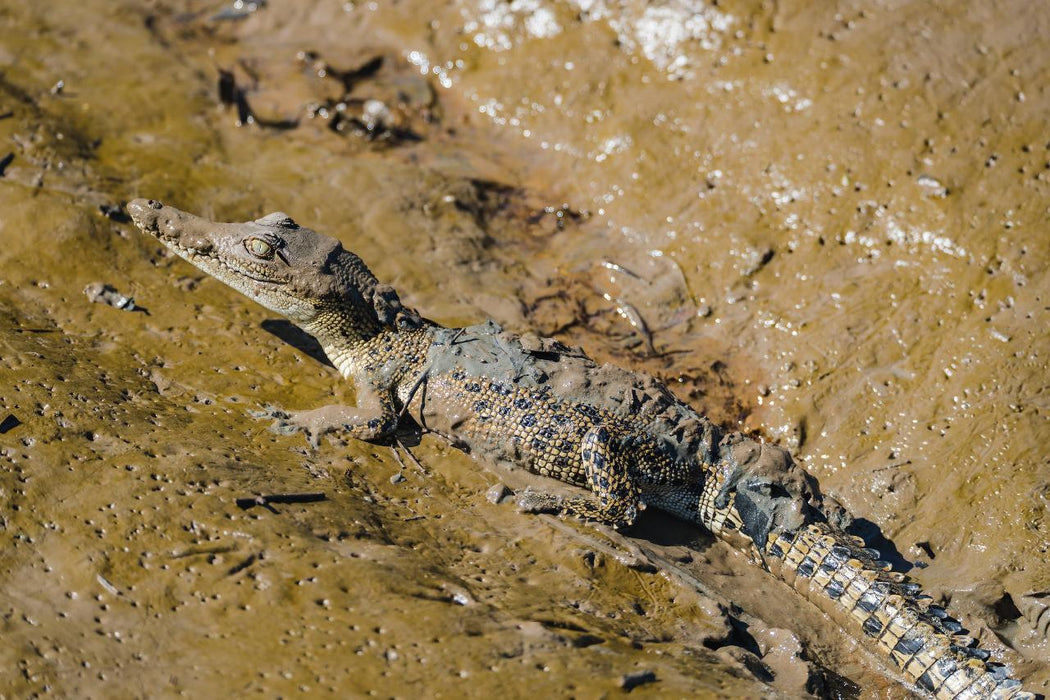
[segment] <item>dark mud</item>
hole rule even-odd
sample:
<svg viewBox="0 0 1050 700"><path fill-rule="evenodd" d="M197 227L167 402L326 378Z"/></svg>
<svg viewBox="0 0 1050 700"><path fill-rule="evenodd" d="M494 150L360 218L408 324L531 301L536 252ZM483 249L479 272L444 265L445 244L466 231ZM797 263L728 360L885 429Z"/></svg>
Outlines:
<svg viewBox="0 0 1050 700"><path fill-rule="evenodd" d="M740 557L695 531L648 514L628 538L549 517L531 518L483 497L496 480L524 486L427 437L412 449L426 473L385 448L335 442L309 453L300 436L277 436L249 414L271 404L297 410L354 400L333 369L280 340L270 315L133 232L119 205L143 195L219 220L251 220L276 209L340 239L427 316L453 326L494 318L507 328L554 336L599 358L658 376L716 422L782 443L860 520L878 524L919 579L1036 691L1048 692L1045 591L1050 590L1047 378L1050 238L1045 235L1050 174L1047 133L1050 14L1028 3L723 3L702 5L604 2L271 3L239 20L215 19L221 2L87 2L0 5L0 525L7 544L0 552L0 692L14 696L267 692L609 695L654 672L632 695L763 695L864 687L868 697L899 693L871 658ZM240 510L238 497L315 491L325 501ZM131 314L83 294L89 284L105 283L150 311Z"/></svg>

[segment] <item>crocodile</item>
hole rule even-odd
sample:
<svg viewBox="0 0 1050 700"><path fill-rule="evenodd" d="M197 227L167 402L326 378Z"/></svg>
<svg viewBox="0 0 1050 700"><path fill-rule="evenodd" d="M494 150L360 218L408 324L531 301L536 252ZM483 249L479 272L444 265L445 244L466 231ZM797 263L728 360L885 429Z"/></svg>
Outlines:
<svg viewBox="0 0 1050 700"><path fill-rule="evenodd" d="M137 199L126 207L135 224L181 257L265 307L279 313L316 338L335 367L356 385L357 404L277 414L284 426L303 430L315 445L321 434L337 429L365 441L390 441L405 422L443 437L470 453L577 486L587 495L559 496L526 490L520 501L524 511L566 513L619 528L630 525L647 506L703 527L746 553L882 656L909 683L938 698L1035 698L981 647L909 577L893 570L863 540L844 531L848 516L825 505L815 479L795 464L786 450L716 426L650 376L599 363L555 340L506 332L493 322L461 328L443 328L402 303L393 287L379 282L361 259L332 238L299 225L281 211L245 223L216 223L153 200Z"/></svg>

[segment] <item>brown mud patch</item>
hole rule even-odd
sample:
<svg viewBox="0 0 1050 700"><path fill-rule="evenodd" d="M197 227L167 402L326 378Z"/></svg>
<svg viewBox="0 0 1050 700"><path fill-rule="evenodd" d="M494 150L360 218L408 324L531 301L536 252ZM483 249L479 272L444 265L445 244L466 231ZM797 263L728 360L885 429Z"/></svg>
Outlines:
<svg viewBox="0 0 1050 700"><path fill-rule="evenodd" d="M269 315L132 232L119 205L141 195L210 217L243 221L277 209L342 240L412 305L447 325L493 318L512 330L551 333L599 358L656 375L718 422L784 444L856 516L878 524L922 583L1037 691L1047 693L1048 436L1047 379L1050 239L1045 235L1050 159L1047 133L1050 13L1026 3L707 3L531 2L271 3L239 20L217 19L221 2L9 3L0 8L0 529L7 543L0 554L0 694L270 693L612 695L641 680L632 694L713 696L851 692L881 698L901 691L858 646L739 556L696 531L650 515L627 537L556 519L527 517L483 497L496 480L522 485L427 437L414 451L426 473L383 448L335 442L309 453L301 438L275 435L249 414L270 404L298 410L354 398L332 369L286 343ZM321 492L326 501L241 510L235 500L256 493ZM145 311L90 301L84 289L102 281Z"/></svg>

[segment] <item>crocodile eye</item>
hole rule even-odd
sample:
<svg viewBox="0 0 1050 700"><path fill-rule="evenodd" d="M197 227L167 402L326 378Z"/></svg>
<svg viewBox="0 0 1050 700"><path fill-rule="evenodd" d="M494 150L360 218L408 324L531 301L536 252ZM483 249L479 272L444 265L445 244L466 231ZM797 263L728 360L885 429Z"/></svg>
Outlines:
<svg viewBox="0 0 1050 700"><path fill-rule="evenodd" d="M246 240L244 244L248 252L254 256L259 258L268 260L273 258L275 250L274 246L262 239L253 237Z"/></svg>

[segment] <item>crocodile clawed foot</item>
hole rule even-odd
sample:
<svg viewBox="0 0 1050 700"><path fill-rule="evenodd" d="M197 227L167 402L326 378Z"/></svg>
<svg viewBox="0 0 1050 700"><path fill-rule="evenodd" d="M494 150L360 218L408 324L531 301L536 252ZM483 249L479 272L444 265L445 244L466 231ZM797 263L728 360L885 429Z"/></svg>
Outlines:
<svg viewBox="0 0 1050 700"><path fill-rule="evenodd" d="M526 487L523 491L519 493L516 502L519 512L536 514L545 513L560 513L564 509L563 498L552 494L536 491L530 487Z"/></svg>
<svg viewBox="0 0 1050 700"><path fill-rule="evenodd" d="M312 428L308 420L301 418L299 414L304 412L291 412L272 406L266 406L262 410L250 411L252 417L263 420L272 420L269 430L275 434L288 436L298 433L303 433L312 449L318 449L320 445L320 437L323 433Z"/></svg>

